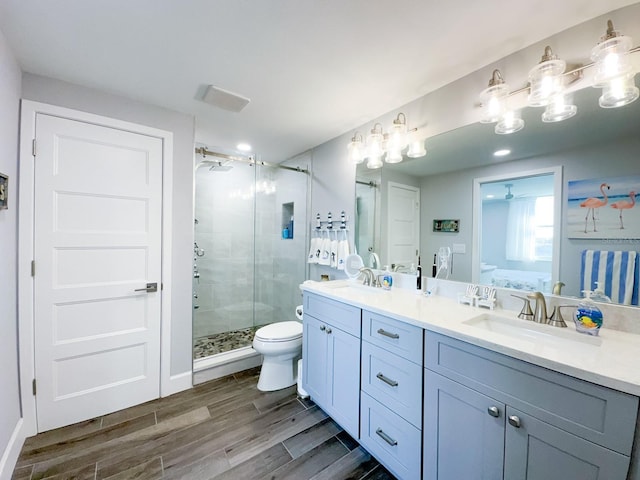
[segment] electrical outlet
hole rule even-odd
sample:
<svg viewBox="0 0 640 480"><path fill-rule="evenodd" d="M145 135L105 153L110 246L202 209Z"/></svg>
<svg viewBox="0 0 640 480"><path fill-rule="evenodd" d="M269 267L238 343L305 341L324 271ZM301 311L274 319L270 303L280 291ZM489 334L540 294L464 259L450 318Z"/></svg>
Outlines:
<svg viewBox="0 0 640 480"><path fill-rule="evenodd" d="M466 252L466 244L458 244L454 243L452 246L452 252L458 254L465 254Z"/></svg>

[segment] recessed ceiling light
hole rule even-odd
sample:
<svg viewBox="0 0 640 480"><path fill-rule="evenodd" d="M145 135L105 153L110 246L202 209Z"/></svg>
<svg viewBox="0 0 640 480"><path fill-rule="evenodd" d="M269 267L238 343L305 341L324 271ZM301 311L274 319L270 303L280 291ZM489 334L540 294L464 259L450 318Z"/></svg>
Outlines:
<svg viewBox="0 0 640 480"><path fill-rule="evenodd" d="M485 196L487 197L485 198L490 199L495 198L495 195L491 194L489 194Z"/></svg>
<svg viewBox="0 0 640 480"><path fill-rule="evenodd" d="M250 145L247 143L240 143L236 145L237 150L247 152L252 150L251 145Z"/></svg>
<svg viewBox="0 0 640 480"><path fill-rule="evenodd" d="M493 155L498 157L503 156L509 155L511 152L511 150L507 149L501 149L496 151L495 151Z"/></svg>

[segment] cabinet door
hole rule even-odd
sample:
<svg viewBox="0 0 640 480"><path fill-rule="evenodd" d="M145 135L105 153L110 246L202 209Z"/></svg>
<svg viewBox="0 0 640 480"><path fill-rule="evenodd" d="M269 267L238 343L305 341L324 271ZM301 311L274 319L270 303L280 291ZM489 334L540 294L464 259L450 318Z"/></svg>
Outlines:
<svg viewBox="0 0 640 480"><path fill-rule="evenodd" d="M305 312L303 319L303 388L308 392L312 399L322 407L326 408L328 365L327 354L328 356L327 345L326 325Z"/></svg>
<svg viewBox="0 0 640 480"><path fill-rule="evenodd" d="M590 442L523 413L508 406L507 413L505 463L505 479L514 480L625 480L630 458Z"/></svg>
<svg viewBox="0 0 640 480"><path fill-rule="evenodd" d="M428 370L425 370L424 391L423 474L425 479L451 480L479 480L484 479L499 480L503 478L505 406L489 397L477 392ZM516 477L504 477L511 480Z"/></svg>
<svg viewBox="0 0 640 480"><path fill-rule="evenodd" d="M328 384L329 404L326 411L354 438L359 438L360 375L360 339L327 324L326 329L326 335L328 342L328 375Z"/></svg>

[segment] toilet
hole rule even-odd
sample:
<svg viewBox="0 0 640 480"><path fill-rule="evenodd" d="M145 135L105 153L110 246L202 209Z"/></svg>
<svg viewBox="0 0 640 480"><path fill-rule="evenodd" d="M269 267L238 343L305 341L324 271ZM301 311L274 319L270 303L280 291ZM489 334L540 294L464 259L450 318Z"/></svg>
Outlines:
<svg viewBox="0 0 640 480"><path fill-rule="evenodd" d="M262 391L272 391L282 389L296 384L298 373L298 362L302 353L302 342L303 324L297 321L285 321L267 325L258 329L254 336L253 347L257 352L263 355L263 362L257 388Z"/></svg>

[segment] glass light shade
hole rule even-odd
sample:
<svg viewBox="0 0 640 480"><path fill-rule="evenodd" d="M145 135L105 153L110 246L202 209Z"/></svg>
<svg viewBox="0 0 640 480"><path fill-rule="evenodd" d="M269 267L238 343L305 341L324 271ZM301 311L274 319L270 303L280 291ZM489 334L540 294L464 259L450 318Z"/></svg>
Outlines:
<svg viewBox="0 0 640 480"><path fill-rule="evenodd" d="M403 157L400 149L389 149L385 157L385 162L390 164L395 163L400 163L403 159Z"/></svg>
<svg viewBox="0 0 640 480"><path fill-rule="evenodd" d="M383 163L381 155L379 156L369 156L366 166L370 169L377 169L382 167Z"/></svg>
<svg viewBox="0 0 640 480"><path fill-rule="evenodd" d="M542 62L536 66L529 72L530 92L528 99L529 106L538 107L548 105L551 98L562 91L564 87L562 75L566 67L566 63L562 60L555 59Z"/></svg>
<svg viewBox="0 0 640 480"><path fill-rule="evenodd" d="M546 123L557 122L565 120L574 116L577 112L577 107L567 102L566 96L561 93L552 97L542 115L542 121Z"/></svg>
<svg viewBox="0 0 640 480"><path fill-rule="evenodd" d="M405 123L396 123L395 120L389 132L387 140L387 149L392 150L401 150L406 147L408 142L407 137L407 127Z"/></svg>
<svg viewBox="0 0 640 480"><path fill-rule="evenodd" d="M361 164L364 160L364 148L362 140L360 138L354 137L348 146L348 153L349 159L352 163L357 164Z"/></svg>
<svg viewBox="0 0 640 480"><path fill-rule="evenodd" d="M524 120L520 119L519 112L509 110L504 114L495 127L495 134L509 134L514 133L523 129L524 127Z"/></svg>
<svg viewBox="0 0 640 480"><path fill-rule="evenodd" d="M426 156L426 151L424 143L424 139L418 138L417 135L413 135L407 151L407 157L412 158L418 158Z"/></svg>
<svg viewBox="0 0 640 480"><path fill-rule="evenodd" d="M481 123L493 123L499 121L506 111L506 104L509 88L507 84L503 83L497 85L491 86L480 93L480 101L482 105L481 119Z"/></svg>
<svg viewBox="0 0 640 480"><path fill-rule="evenodd" d="M601 87L611 79L631 73L632 69L632 65L627 53L632 47L632 38L627 36L619 35L601 42L592 49L591 58L595 63L594 87Z"/></svg>
<svg viewBox="0 0 640 480"><path fill-rule="evenodd" d="M614 108L626 105L638 99L640 93L639 88L635 86L633 74L629 74L609 80L602 88L602 94L599 100L599 105L604 108Z"/></svg>
<svg viewBox="0 0 640 480"><path fill-rule="evenodd" d="M365 156L368 158L373 157L380 157L384 154L383 144L384 138L382 132L373 131L367 136L366 143L366 152Z"/></svg>

